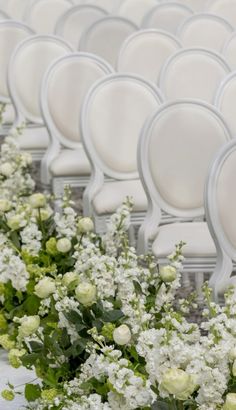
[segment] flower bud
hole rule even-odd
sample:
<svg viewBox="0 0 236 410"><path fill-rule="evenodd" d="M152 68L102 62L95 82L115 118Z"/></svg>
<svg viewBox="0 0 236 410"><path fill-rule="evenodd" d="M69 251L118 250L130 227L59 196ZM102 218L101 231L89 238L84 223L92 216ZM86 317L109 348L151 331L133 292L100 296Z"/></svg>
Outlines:
<svg viewBox="0 0 236 410"><path fill-rule="evenodd" d="M78 222L78 229L80 233L86 233L90 232L94 230L94 224L91 218L87 217L82 217Z"/></svg>
<svg viewBox="0 0 236 410"><path fill-rule="evenodd" d="M236 358L236 347L235 347L231 349L229 353L229 357L231 360L235 360Z"/></svg>
<svg viewBox="0 0 236 410"><path fill-rule="evenodd" d="M226 397L225 403L223 407L223 410L236 410L236 393L228 393Z"/></svg>
<svg viewBox="0 0 236 410"><path fill-rule="evenodd" d="M173 282L176 278L176 268L170 265L166 265L168 266L161 266L160 269L160 276L163 281L164 282L168 283Z"/></svg>
<svg viewBox="0 0 236 410"><path fill-rule="evenodd" d="M11 206L11 202L5 199L0 199L0 212L6 212L10 210L12 205Z"/></svg>
<svg viewBox="0 0 236 410"><path fill-rule="evenodd" d="M0 313L0 330L6 330L8 326L7 323L7 321L2 313Z"/></svg>
<svg viewBox="0 0 236 410"><path fill-rule="evenodd" d="M86 306L90 306L94 303L96 302L96 287L93 285L89 283L81 283L76 287L75 292L75 294L77 299L82 305Z"/></svg>
<svg viewBox="0 0 236 410"><path fill-rule="evenodd" d="M173 395L179 400L187 400L187 399L193 392L196 389L197 385L196 385L194 376L188 374L184 371L180 369L176 368L172 368L168 370L167 370L162 380L161 386L169 393Z"/></svg>
<svg viewBox="0 0 236 410"><path fill-rule="evenodd" d="M6 177L10 177L12 175L13 171L13 165L12 167L11 163L7 162L5 163L3 163L0 167L0 174L1 174Z"/></svg>
<svg viewBox="0 0 236 410"><path fill-rule="evenodd" d="M22 357L26 352L26 350L22 349L23 350L15 349L11 349L8 354L8 359L11 366L15 368L19 368L22 364L20 357Z"/></svg>
<svg viewBox="0 0 236 410"><path fill-rule="evenodd" d="M12 390L6 389L2 391L1 394L1 395L4 399L8 401L12 401L15 397L14 392Z"/></svg>
<svg viewBox="0 0 236 410"><path fill-rule="evenodd" d="M5 350L10 350L15 347L15 343L14 341L10 339L9 335L5 334L1 335L0 336L0 344L3 348Z"/></svg>
<svg viewBox="0 0 236 410"><path fill-rule="evenodd" d="M39 298L44 299L48 297L56 291L56 287L55 282L52 278L46 277L42 279L35 285L35 290L34 292Z"/></svg>
<svg viewBox="0 0 236 410"><path fill-rule="evenodd" d="M46 249L47 251L50 255L55 256L57 253L58 255L57 245L57 241L55 237L51 237L46 243Z"/></svg>
<svg viewBox="0 0 236 410"><path fill-rule="evenodd" d="M67 287L69 287L73 284L75 288L77 286L79 281L79 277L77 273L75 272L68 272L66 273L65 273L62 279L62 284Z"/></svg>
<svg viewBox="0 0 236 410"><path fill-rule="evenodd" d="M54 388L50 388L52 389L48 389L42 390L41 394L41 398L44 400L45 400L50 403L50 402L54 402L53 401L58 395L58 390Z"/></svg>
<svg viewBox="0 0 236 410"><path fill-rule="evenodd" d="M40 323L40 317L37 315L33 316L26 316L21 319L22 320L21 324L19 328L19 335L22 337L26 337L31 335L37 331L39 327Z"/></svg>
<svg viewBox="0 0 236 410"><path fill-rule="evenodd" d="M116 344L121 345L125 345L129 343L131 339L131 332L128 326L124 324L120 326L113 331L113 339Z"/></svg>
<svg viewBox="0 0 236 410"><path fill-rule="evenodd" d="M56 246L58 251L62 253L66 253L70 251L72 246L71 241L67 238L62 238L58 240Z"/></svg>
<svg viewBox="0 0 236 410"><path fill-rule="evenodd" d="M29 202L32 208L41 208L45 206L46 204L46 196L41 193L34 193L36 194L32 194L29 198Z"/></svg>

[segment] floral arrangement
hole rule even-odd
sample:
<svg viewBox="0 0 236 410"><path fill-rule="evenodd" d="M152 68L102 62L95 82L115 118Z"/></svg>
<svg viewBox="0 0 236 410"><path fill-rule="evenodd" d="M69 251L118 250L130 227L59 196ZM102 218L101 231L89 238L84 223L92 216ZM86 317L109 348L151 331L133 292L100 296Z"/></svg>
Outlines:
<svg viewBox="0 0 236 410"><path fill-rule="evenodd" d="M10 364L16 368L23 366L34 370L38 379L25 385L25 396L28 402L27 410L130 410L134 409L181 410L236 410L236 300L232 288L226 293L224 307L212 302L210 289L205 285L204 290L206 306L201 325L187 321L189 309L197 307L191 295L189 299L176 301L176 293L181 285L182 251L184 244L180 243L169 257L169 265L159 267L152 256L137 256L134 248L130 247L127 234L130 221L131 201L127 199L111 218L105 236L95 235L92 219L78 216L72 206L69 194L65 194L62 213L54 213L50 206L50 199L41 193L33 193L33 183L29 173L30 157L21 154L13 137L8 137L2 145L0 163L0 241L0 345L7 350ZM10 384L1 394L6 400L13 400L17 390ZM18 192L6 188L10 182L15 186L17 180L21 181ZM3 164L8 164L9 173L4 172Z"/></svg>

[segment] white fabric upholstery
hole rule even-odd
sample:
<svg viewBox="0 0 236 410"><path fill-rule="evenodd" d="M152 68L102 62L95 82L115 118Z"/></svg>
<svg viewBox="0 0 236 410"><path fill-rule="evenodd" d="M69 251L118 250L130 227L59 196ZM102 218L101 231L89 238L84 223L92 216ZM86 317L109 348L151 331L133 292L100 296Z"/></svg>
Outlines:
<svg viewBox="0 0 236 410"><path fill-rule="evenodd" d="M5 111L3 115L3 124L12 124L14 122L15 118L15 114L14 109L12 105L13 104L7 104Z"/></svg>
<svg viewBox="0 0 236 410"><path fill-rule="evenodd" d="M81 146L81 149L75 150L63 149L57 157L51 162L50 170L53 176L72 176L79 175L77 176L85 175L89 175L91 171L90 164L84 151Z"/></svg>
<svg viewBox="0 0 236 410"><path fill-rule="evenodd" d="M236 4L235 0L209 0L206 7L206 11L215 14L225 18L227 20L235 27L236 25Z"/></svg>
<svg viewBox="0 0 236 410"><path fill-rule="evenodd" d="M184 5L189 7L190 8L194 11L196 12L200 12L204 10L205 9L206 1L208 0L173 0L176 2Z"/></svg>
<svg viewBox="0 0 236 410"><path fill-rule="evenodd" d="M80 40L83 33L90 25L100 18L106 15L106 11L101 8L95 7L91 5L86 5L76 6L70 9L63 14L57 23L56 30L56 34L60 35L73 45L77 49L79 45ZM111 0L108 1L111 3Z"/></svg>
<svg viewBox="0 0 236 410"><path fill-rule="evenodd" d="M204 13L200 14L194 15L185 20L179 29L178 34L184 47L203 47L215 50L216 51L221 52L223 46L228 39L231 35L233 28L226 20L218 16L217 16Z"/></svg>
<svg viewBox="0 0 236 410"><path fill-rule="evenodd" d="M94 211L99 215L107 214L115 212L127 196L132 197L134 201L134 211L145 211L147 208L147 199L140 180L130 180L128 181L122 181L108 182L103 185L102 189L98 192L93 201Z"/></svg>
<svg viewBox="0 0 236 410"><path fill-rule="evenodd" d="M183 255L187 257L216 257L216 251L214 243L207 226L206 222L192 222L186 223L181 223L176 223L165 225L160 226L158 230L158 234L152 246L152 250L155 256L159 258L169 256L173 251L175 245L181 241L183 241L187 244L183 247Z"/></svg>
<svg viewBox="0 0 236 410"><path fill-rule="evenodd" d="M131 72L143 76L146 80L155 82L156 84L159 77L160 71L167 58L182 46L176 38L161 30L148 29L146 30L140 30L128 37L121 48L118 58L117 66L117 70L121 72Z"/></svg>
<svg viewBox="0 0 236 410"><path fill-rule="evenodd" d="M136 26L130 21L122 18L109 16L98 20L89 27L84 33L80 40L79 50L86 51L96 54L102 57L111 64L115 68L118 53L123 42L126 38L136 30Z"/></svg>
<svg viewBox="0 0 236 410"><path fill-rule="evenodd" d="M236 33L234 32L229 40L227 41L226 42L223 49L223 54L226 60L230 66L232 70L235 70L236 68Z"/></svg>
<svg viewBox="0 0 236 410"><path fill-rule="evenodd" d="M212 103L218 86L225 76L230 72L230 68L223 59L212 51L204 49L197 49L185 49L177 52L168 59L161 72L160 87L168 100L172 100L180 98L197 98Z"/></svg>
<svg viewBox="0 0 236 410"><path fill-rule="evenodd" d="M106 10L110 13L114 12L117 6L121 0L74 0L72 1L76 4L87 4L97 6L102 8Z"/></svg>
<svg viewBox="0 0 236 410"><path fill-rule="evenodd" d="M187 18L194 13L187 7L177 3L169 2L158 5L147 14L144 18L142 25L144 27L160 29L170 32L175 34L180 24Z"/></svg>
<svg viewBox="0 0 236 410"><path fill-rule="evenodd" d="M26 20L29 25L33 28L36 33L41 34L54 34L55 26L57 21L63 13L71 7L73 3L69 0L34 0L31 5L28 9L26 16Z"/></svg>
<svg viewBox="0 0 236 410"><path fill-rule="evenodd" d="M5 9L7 13L10 17L14 19L23 21L26 10L29 5L29 0L4 0L6 4Z"/></svg>
<svg viewBox="0 0 236 410"><path fill-rule="evenodd" d="M36 149L46 149L49 143L49 139L48 134L46 128L42 127L27 127L23 132L23 134L19 136L19 141L21 149L27 149L25 150Z"/></svg>
<svg viewBox="0 0 236 410"><path fill-rule="evenodd" d="M217 94L215 103L217 107L221 112L226 120L230 128L233 135L236 136L236 117L235 113L236 97L236 75L234 74L235 75L230 74L220 86Z"/></svg>
<svg viewBox="0 0 236 410"><path fill-rule="evenodd" d="M118 8L117 13L121 16L129 19L135 23L135 24L140 25L144 17L148 12L150 10L158 4L158 0L122 0L119 7Z"/></svg>

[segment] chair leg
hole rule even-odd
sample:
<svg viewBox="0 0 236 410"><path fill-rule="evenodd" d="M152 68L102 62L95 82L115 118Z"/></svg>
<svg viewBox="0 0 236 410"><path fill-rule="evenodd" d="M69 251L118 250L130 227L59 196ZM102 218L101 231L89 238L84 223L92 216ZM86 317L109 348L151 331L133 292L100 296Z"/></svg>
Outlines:
<svg viewBox="0 0 236 410"><path fill-rule="evenodd" d="M129 236L129 240L130 246L135 247L136 245L135 230L135 226L131 224L129 228L129 233L128 231Z"/></svg>
<svg viewBox="0 0 236 410"><path fill-rule="evenodd" d="M183 272L182 277L182 282L183 286L185 289L190 288L191 284L189 274L188 272Z"/></svg>
<svg viewBox="0 0 236 410"><path fill-rule="evenodd" d="M53 178L52 183L52 190L53 194L55 197L54 203L54 207L56 211L60 212L62 203L62 200L64 192L64 186L63 182L61 178Z"/></svg>
<svg viewBox="0 0 236 410"><path fill-rule="evenodd" d="M202 303L204 298L203 297L202 287L204 283L204 274L203 272L199 272L195 274L195 283L197 295L197 299L198 303Z"/></svg>

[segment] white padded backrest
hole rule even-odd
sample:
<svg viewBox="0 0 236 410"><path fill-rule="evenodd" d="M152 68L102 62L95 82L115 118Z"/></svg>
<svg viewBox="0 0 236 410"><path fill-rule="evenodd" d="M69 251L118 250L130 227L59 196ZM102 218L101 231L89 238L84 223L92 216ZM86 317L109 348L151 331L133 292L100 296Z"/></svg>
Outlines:
<svg viewBox="0 0 236 410"><path fill-rule="evenodd" d="M215 104L226 120L234 136L236 136L236 117L235 113L236 99L236 71L227 76L218 89L215 100Z"/></svg>
<svg viewBox="0 0 236 410"><path fill-rule="evenodd" d="M159 2L158 0L123 0L118 7L117 11L116 11L118 15L129 19L139 26L140 26L144 17L152 8L156 6Z"/></svg>
<svg viewBox="0 0 236 410"><path fill-rule="evenodd" d="M190 8L195 12L199 12L204 11L206 3L207 0L175 0L176 2L186 6Z"/></svg>
<svg viewBox="0 0 236 410"><path fill-rule="evenodd" d="M76 4L87 4L103 8L104 9L108 12L111 13L116 9L119 4L121 0L73 0L73 3Z"/></svg>
<svg viewBox="0 0 236 410"><path fill-rule="evenodd" d="M12 55L9 66L8 76L8 80L10 92L13 102L17 109L27 119L33 122L41 122L41 116L39 104L39 97L42 77L49 66L55 59L72 51L71 47L63 40L59 38L51 36L44 36L36 35L20 43Z"/></svg>
<svg viewBox="0 0 236 410"><path fill-rule="evenodd" d="M6 20L10 18L10 17L5 11L1 10L0 11L0 20Z"/></svg>
<svg viewBox="0 0 236 410"><path fill-rule="evenodd" d="M191 16L185 20L183 24L179 28L177 33L182 43L183 47L203 47L211 49L220 52L227 39L232 35L233 28L228 22L228 21L218 16L205 13L197 14Z"/></svg>
<svg viewBox="0 0 236 410"><path fill-rule="evenodd" d="M235 31L229 39L225 44L223 48L222 53L233 71L234 70L236 69L236 33Z"/></svg>
<svg viewBox="0 0 236 410"><path fill-rule="evenodd" d="M28 7L25 17L26 22L33 28L36 33L41 34L53 34L55 30L56 23L62 14L66 12L73 4L71 0L33 0L33 1L30 7Z"/></svg>
<svg viewBox="0 0 236 410"><path fill-rule="evenodd" d="M172 2L166 2L168 3L159 4L148 13L144 18L142 24L143 27L162 29L170 32L175 34L180 24L187 18L193 14L193 11L188 7L178 3Z"/></svg>
<svg viewBox="0 0 236 410"><path fill-rule="evenodd" d="M210 50L197 48L190 49L185 49L178 51L168 59L161 72L160 79L160 87L168 100L172 100L178 98L197 98L207 102L212 102L219 84L230 71L229 67L222 57L218 54Z"/></svg>
<svg viewBox="0 0 236 410"><path fill-rule="evenodd" d="M102 57L110 63L114 67L117 61L118 53L123 42L130 34L137 30L137 27L130 21L126 19L120 17L114 16L116 17L108 16L110 17L105 17L98 20L89 27L84 33L81 38L79 48L81 51L85 51L93 53L98 55Z"/></svg>
<svg viewBox="0 0 236 410"><path fill-rule="evenodd" d="M20 22L7 20L5 21L0 21L0 67L1 65L0 74L0 95L2 101L9 102L9 93L7 85L7 71L10 58L16 46L23 40L33 34L32 30L28 27Z"/></svg>
<svg viewBox="0 0 236 410"><path fill-rule="evenodd" d="M103 60L94 55L86 53L73 53L59 59L51 66L45 76L42 88L41 101L42 110L44 118L52 134L58 138L63 145L72 148L76 148L76 143L80 143L80 130L79 123L81 106L85 95L91 86L99 79L113 72L113 69Z"/></svg>
<svg viewBox="0 0 236 410"><path fill-rule="evenodd" d="M81 38L82 33L94 22L107 14L107 12L102 8L89 5L80 5L72 8L66 11L59 19L56 26L55 33L60 36L64 38L69 42L77 49Z"/></svg>
<svg viewBox="0 0 236 410"><path fill-rule="evenodd" d="M139 162L141 175L147 187L151 197L166 211L178 216L187 216L186 212L192 212L196 211L203 215L203 204L205 180L210 163L218 149L231 137L230 131L218 112L211 105L192 100L179 100L161 107L145 125L140 141L139 150Z"/></svg>
<svg viewBox="0 0 236 410"><path fill-rule="evenodd" d="M157 87L141 78L126 74L114 74L98 82L91 88L86 97L82 110L81 118L82 132L82 138L88 155L93 163L97 164L102 171L106 174L117 179L138 178L136 153L138 138L142 127L147 117L153 113L162 102L162 98Z"/></svg>
<svg viewBox="0 0 236 410"><path fill-rule="evenodd" d="M209 0L206 6L206 11L210 13L216 14L224 18L235 27L236 25L236 4L235 0Z"/></svg>
<svg viewBox="0 0 236 410"><path fill-rule="evenodd" d="M28 7L30 6L30 0L5 0L6 5L4 9L11 18L18 20L23 20L23 19Z"/></svg>
<svg viewBox="0 0 236 410"><path fill-rule="evenodd" d="M141 30L133 34L126 39L122 46L118 57L117 70L121 72L131 72L142 76L147 80L157 83L161 69L167 58L181 47L179 40L169 33L160 30L150 29L145 30Z"/></svg>

